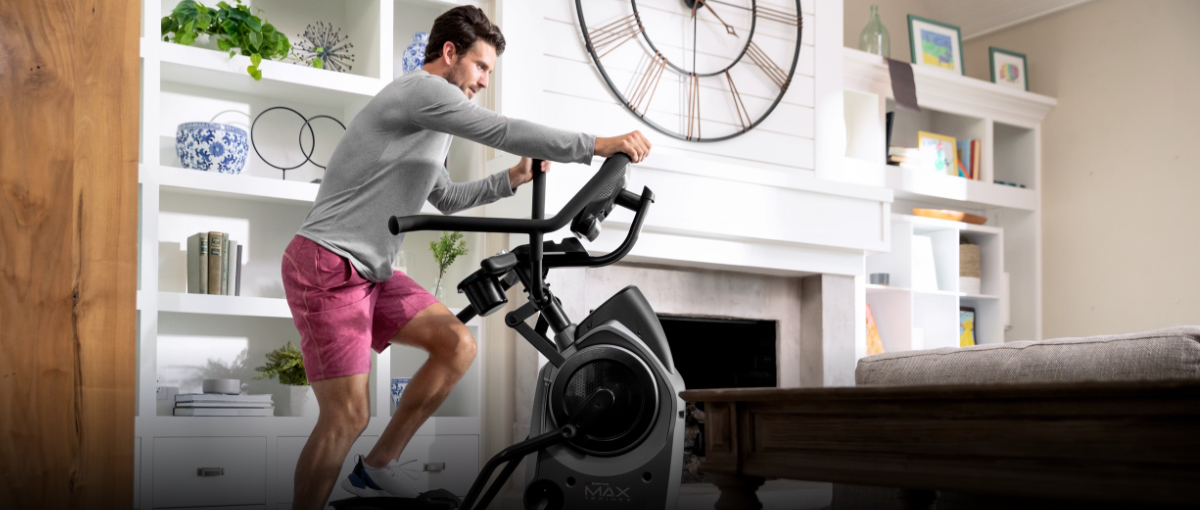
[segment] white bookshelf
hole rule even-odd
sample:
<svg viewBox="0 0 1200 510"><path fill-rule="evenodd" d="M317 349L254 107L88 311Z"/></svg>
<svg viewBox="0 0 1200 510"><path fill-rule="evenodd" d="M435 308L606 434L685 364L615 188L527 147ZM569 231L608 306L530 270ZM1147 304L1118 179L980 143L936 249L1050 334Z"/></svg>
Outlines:
<svg viewBox="0 0 1200 510"><path fill-rule="evenodd" d="M890 272L891 287L865 285L865 293L888 351L957 346L958 307L975 307L977 343L1041 339L1041 193L1040 122L1057 103L1054 98L999 87L995 84L924 66L912 66L921 113L895 110L887 67L880 57L846 47L843 54L845 115L847 141L842 170L833 179L890 188L894 192L891 252L868 255L865 273ZM938 173L886 165L886 112L895 111L891 146L916 147L917 130L981 140L981 180L971 180ZM911 290L911 244L914 234L933 237L940 287L936 292ZM964 294L957 289L957 239L960 234L981 245L982 287L980 294ZM912 216L912 208L952 209L987 217L987 223L981 226ZM995 180L1025 184L1024 188L995 184ZM914 328L923 330L923 336L913 334Z"/></svg>
<svg viewBox="0 0 1200 510"><path fill-rule="evenodd" d="M490 3L425 0L252 0L251 7L266 10L266 18L294 41L308 23L329 21L354 41L355 65L349 74L313 69L287 62L263 61L263 80L255 82L245 71L249 59L215 50L160 41L158 20L178 2L171 0L143 0L141 141L139 151L138 381L135 426L135 508L189 507L290 508L294 464L317 419L309 417L219 418L160 416L156 398L157 385L179 386L181 392L198 392L202 377L239 377L250 393L272 393L279 413L289 389L275 381L252 381L253 368L265 363L265 353L299 337L283 294L280 272L281 255L316 198L323 170L309 163L287 173L287 180L252 151L241 175L227 175L183 169L174 153L174 127L183 122L216 120L249 129L252 118L267 108L286 105L308 116L331 115L347 125L369 100L401 72L400 57L416 31L427 31L438 14L463 2L489 9ZM487 344L478 318L467 325L480 344L476 361L440 410L421 427L405 455L447 465L444 472L422 472L418 485L449 488L464 495L481 465L483 362ZM244 248L241 297L186 293L186 237L199 231L225 231ZM411 376L424 357L422 350L392 347L381 356L373 354L370 381L371 420L352 453L367 453L390 419L390 379ZM301 119L263 116L255 132L259 150L278 164L291 166L303 160L295 146ZM432 288L436 268L427 247L439 232L409 233L404 244L410 275L425 288ZM453 291L456 283L479 266L481 235L467 234L469 255L454 264L443 283L446 303L454 312L468 303ZM481 177L484 169L474 148L456 143L451 152L450 169L456 181ZM334 123L313 123L317 142L311 159L324 165L343 131ZM197 478L196 462L227 468L226 477ZM426 203L421 214L441 214ZM335 488L333 499L349 496Z"/></svg>

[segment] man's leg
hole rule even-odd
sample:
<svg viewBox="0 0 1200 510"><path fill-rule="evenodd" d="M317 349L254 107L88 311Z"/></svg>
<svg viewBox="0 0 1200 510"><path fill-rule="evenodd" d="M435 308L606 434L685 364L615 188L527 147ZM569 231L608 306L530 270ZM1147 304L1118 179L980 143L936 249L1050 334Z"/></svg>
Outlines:
<svg viewBox="0 0 1200 510"><path fill-rule="evenodd" d="M318 510L325 507L342 466L353 444L368 424L370 416L368 390L369 375L365 373L316 381L312 384L319 406L319 416L315 427L300 455L294 477L293 510L308 509Z"/></svg>
<svg viewBox="0 0 1200 510"><path fill-rule="evenodd" d="M429 353L429 358L416 373L405 388L395 413L369 455L364 460L368 466L381 467L398 458L417 430L443 402L474 360L477 350L475 341L466 327L441 303L435 303L420 312L398 332L391 342L421 348Z"/></svg>

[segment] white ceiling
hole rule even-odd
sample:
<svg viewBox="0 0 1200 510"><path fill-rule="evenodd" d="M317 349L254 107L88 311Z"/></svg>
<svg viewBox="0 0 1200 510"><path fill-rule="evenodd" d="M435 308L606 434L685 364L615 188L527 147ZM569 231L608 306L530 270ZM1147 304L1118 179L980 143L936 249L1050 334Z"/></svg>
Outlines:
<svg viewBox="0 0 1200 510"><path fill-rule="evenodd" d="M1085 2L1089 0L923 0L930 13L938 13L935 19L960 26L964 40L983 35L1062 10Z"/></svg>

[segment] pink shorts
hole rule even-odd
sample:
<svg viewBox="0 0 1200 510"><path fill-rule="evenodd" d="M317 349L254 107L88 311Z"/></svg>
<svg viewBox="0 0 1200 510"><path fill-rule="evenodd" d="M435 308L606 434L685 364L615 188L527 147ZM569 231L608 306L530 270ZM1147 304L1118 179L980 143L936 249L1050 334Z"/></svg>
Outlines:
<svg viewBox="0 0 1200 510"><path fill-rule="evenodd" d="M308 380L313 381L370 372L370 348L381 353L387 348L391 339L418 313L436 302L435 298L405 274L397 271L387 282L375 283L360 276L349 261L305 237L295 236L283 254L282 275L286 297L296 326L301 336L301 348Z"/></svg>

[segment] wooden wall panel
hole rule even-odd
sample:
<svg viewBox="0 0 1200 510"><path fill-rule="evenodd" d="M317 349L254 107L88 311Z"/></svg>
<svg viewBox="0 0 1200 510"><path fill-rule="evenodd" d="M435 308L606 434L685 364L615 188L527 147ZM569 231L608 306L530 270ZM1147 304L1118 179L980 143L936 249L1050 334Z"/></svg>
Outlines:
<svg viewBox="0 0 1200 510"><path fill-rule="evenodd" d="M140 4L135 0L0 0L0 183L0 508L128 508L132 507L136 340L137 151L138 143Z"/></svg>

